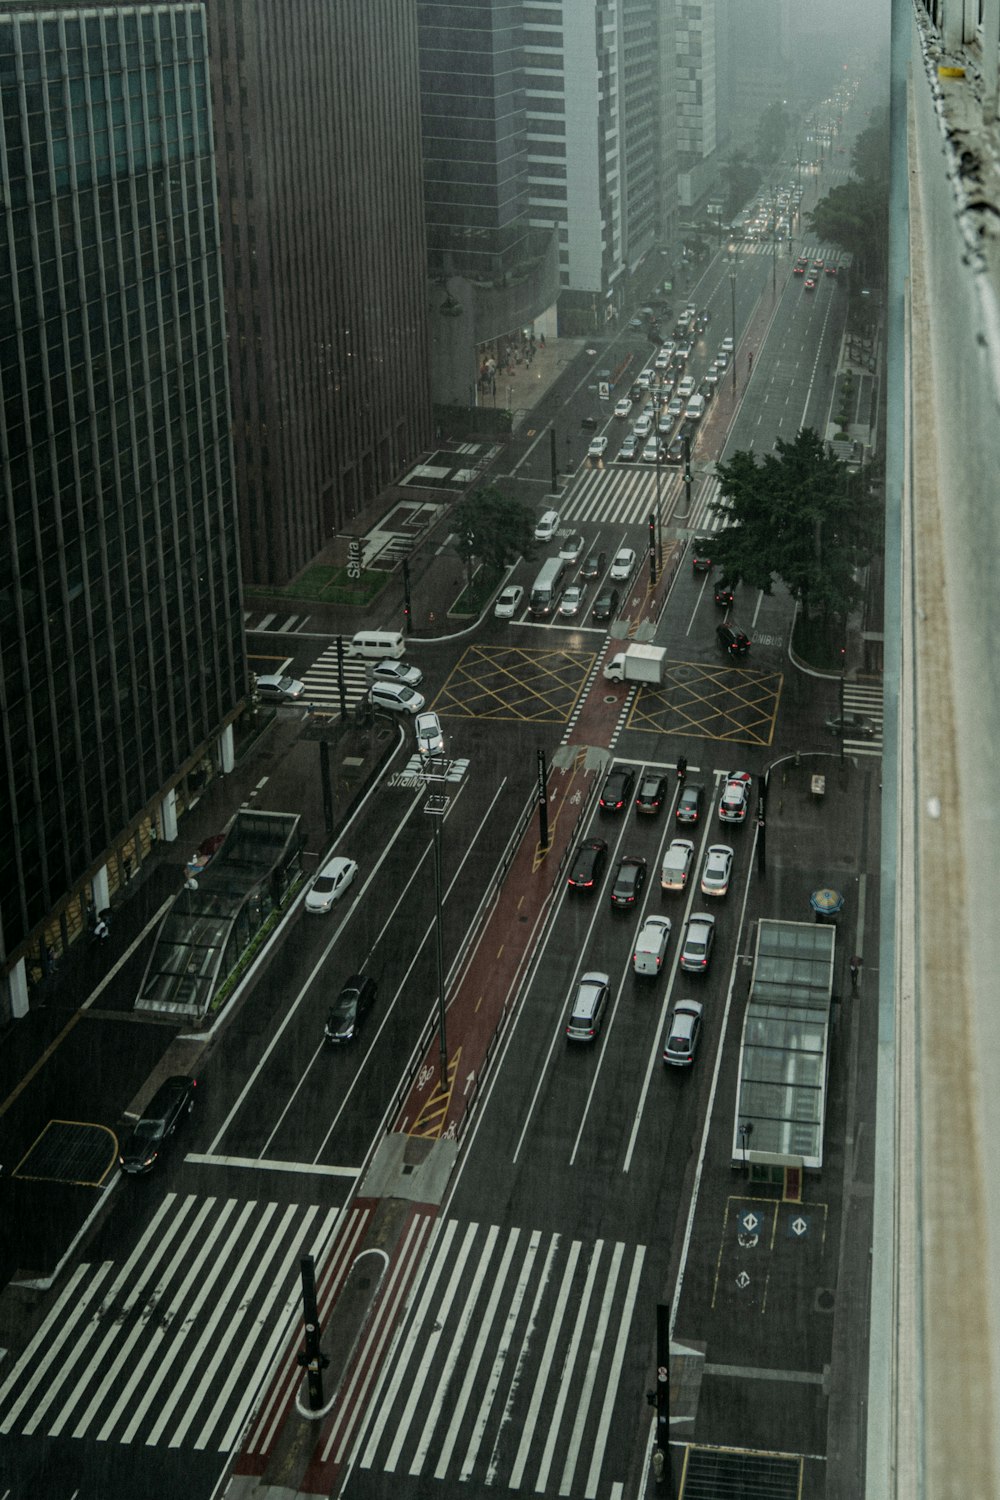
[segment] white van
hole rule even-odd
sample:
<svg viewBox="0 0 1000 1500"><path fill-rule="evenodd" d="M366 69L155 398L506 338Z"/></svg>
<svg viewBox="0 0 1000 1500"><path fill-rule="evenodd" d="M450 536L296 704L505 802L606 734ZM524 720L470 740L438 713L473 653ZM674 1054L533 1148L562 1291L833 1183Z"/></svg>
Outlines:
<svg viewBox="0 0 1000 1500"><path fill-rule="evenodd" d="M401 658L404 653L404 637L402 633L391 631L368 630L356 633L346 647L345 656L350 657L362 657L368 659Z"/></svg>
<svg viewBox="0 0 1000 1500"><path fill-rule="evenodd" d="M704 414L705 408L705 398L700 394L695 394L690 397L687 404L685 415L688 420L696 421L701 419Z"/></svg>

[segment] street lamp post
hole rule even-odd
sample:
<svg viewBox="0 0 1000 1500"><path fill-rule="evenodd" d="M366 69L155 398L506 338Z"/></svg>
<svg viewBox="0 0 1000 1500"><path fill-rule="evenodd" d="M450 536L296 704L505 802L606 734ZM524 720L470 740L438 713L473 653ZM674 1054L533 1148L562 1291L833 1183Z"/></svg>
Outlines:
<svg viewBox="0 0 1000 1500"><path fill-rule="evenodd" d="M730 244L729 274L731 293L731 316L733 349L732 354L732 377L733 395L735 400L737 388L736 363L736 282L737 264L735 243Z"/></svg>
<svg viewBox="0 0 1000 1500"><path fill-rule="evenodd" d="M747 1147L749 1139L753 1132L754 1127L752 1122L747 1121L739 1123L738 1130L742 1149L744 1173L746 1176L748 1172L747 1153Z"/></svg>
<svg viewBox="0 0 1000 1500"><path fill-rule="evenodd" d="M442 755L428 757L427 761L419 765L417 773L428 790L423 809L425 813L433 818L433 844L435 911L435 938L438 1003L440 1073L440 1086L443 1093L447 1088L448 1070L446 1032L445 977L443 941L443 897L441 825L451 800L444 791L430 790L435 785L461 781L468 768L468 760L450 760Z"/></svg>

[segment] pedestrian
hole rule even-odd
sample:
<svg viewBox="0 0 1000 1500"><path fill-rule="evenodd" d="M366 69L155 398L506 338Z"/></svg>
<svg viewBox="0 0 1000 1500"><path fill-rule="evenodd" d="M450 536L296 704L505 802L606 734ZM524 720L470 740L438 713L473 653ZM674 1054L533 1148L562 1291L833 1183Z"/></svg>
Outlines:
<svg viewBox="0 0 1000 1500"><path fill-rule="evenodd" d="M855 955L850 960L849 968L852 993L857 993L860 970L863 961L861 956Z"/></svg>
<svg viewBox="0 0 1000 1500"><path fill-rule="evenodd" d="M541 334L539 340L540 348L544 351L546 347L546 342L544 334Z"/></svg>
<svg viewBox="0 0 1000 1500"><path fill-rule="evenodd" d="M102 916L98 918L93 930L93 939L102 943L109 939L110 931L108 924Z"/></svg>

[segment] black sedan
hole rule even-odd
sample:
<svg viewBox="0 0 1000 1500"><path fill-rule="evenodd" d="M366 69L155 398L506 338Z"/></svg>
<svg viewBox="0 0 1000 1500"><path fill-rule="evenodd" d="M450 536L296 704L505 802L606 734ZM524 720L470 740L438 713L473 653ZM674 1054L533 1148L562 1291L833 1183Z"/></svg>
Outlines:
<svg viewBox="0 0 1000 1500"><path fill-rule="evenodd" d="M183 1118L193 1109L196 1080L179 1075L170 1077L162 1084L145 1109L119 1154L119 1166L126 1175L139 1175L147 1173L153 1169Z"/></svg>
<svg viewBox="0 0 1000 1500"><path fill-rule="evenodd" d="M636 906L645 881L646 871L646 862L644 858L633 856L625 856L620 861L617 868L610 896L611 906L617 910L631 910Z"/></svg>
<svg viewBox="0 0 1000 1500"><path fill-rule="evenodd" d="M603 811L615 813L621 812L632 795L635 783L635 771L627 767L620 767L611 771L606 780L600 796L600 806Z"/></svg>
<svg viewBox="0 0 1000 1500"><path fill-rule="evenodd" d="M640 783L635 805L637 813L656 815L661 811L667 794L668 779L665 775L655 772L649 772L644 775Z"/></svg>
<svg viewBox="0 0 1000 1500"><path fill-rule="evenodd" d="M594 890L599 881L607 859L608 845L603 839L593 838L579 844L573 859L567 881L570 890L581 892L590 892Z"/></svg>
<svg viewBox="0 0 1000 1500"><path fill-rule="evenodd" d="M377 997L377 984L372 978L363 974L354 974L346 981L336 1002L330 1009L324 1032L325 1041L332 1045L347 1043L356 1038L363 1020Z"/></svg>

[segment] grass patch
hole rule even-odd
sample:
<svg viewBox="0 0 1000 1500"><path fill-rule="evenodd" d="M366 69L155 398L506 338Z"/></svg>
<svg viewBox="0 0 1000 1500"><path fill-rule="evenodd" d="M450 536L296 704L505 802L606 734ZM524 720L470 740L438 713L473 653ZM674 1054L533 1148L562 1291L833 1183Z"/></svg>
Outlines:
<svg viewBox="0 0 1000 1500"><path fill-rule="evenodd" d="M484 566L477 569L471 581L450 607L449 613L454 614L474 616L480 613L492 596L502 576L502 570Z"/></svg>
<svg viewBox="0 0 1000 1500"><path fill-rule="evenodd" d="M390 575L384 571L364 569L358 579L349 577L347 567L316 564L306 569L297 579L286 585L251 588L247 591L250 596L275 597L319 603L331 603L363 606L369 603L384 587Z"/></svg>
<svg viewBox="0 0 1000 1500"><path fill-rule="evenodd" d="M795 623L793 647L797 655L810 665L821 670L840 670L844 661L841 654L844 638L843 623L837 620L817 618L806 619L800 610Z"/></svg>

